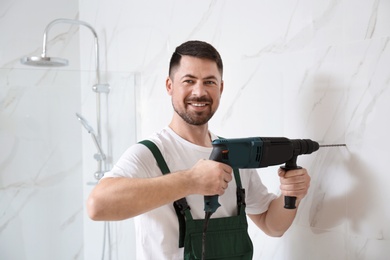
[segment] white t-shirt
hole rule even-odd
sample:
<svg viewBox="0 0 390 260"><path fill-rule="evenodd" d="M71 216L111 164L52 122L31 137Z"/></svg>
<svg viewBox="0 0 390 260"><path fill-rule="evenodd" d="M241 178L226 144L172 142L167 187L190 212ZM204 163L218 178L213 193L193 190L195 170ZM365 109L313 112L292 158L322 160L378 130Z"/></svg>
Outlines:
<svg viewBox="0 0 390 260"><path fill-rule="evenodd" d="M183 259L183 248L178 248L179 234L179 226L177 216L172 203L171 203L138 216L134 218L136 234L136 241L137 259L146 259L150 260L161 259ZM213 148L202 147L189 142L180 137L170 127L165 127L162 131L153 135L148 139L154 142L160 150L171 172L189 169L200 159L208 159ZM105 174L104 178L113 177L146 178L161 176L162 174L153 155L145 145L141 144L135 144L126 150L111 171ZM259 214L265 212L268 208L269 203L277 196L268 192L267 188L263 185L256 170L245 169L240 171L242 186L245 190L246 198L246 213L253 214ZM221 205L211 217L213 218L232 216L237 214L236 194L236 185L234 177L225 192L218 200ZM203 195L191 195L186 198L188 203L191 208L191 213L194 219L200 219L204 218L204 199ZM211 136L213 140L219 138L211 132Z"/></svg>

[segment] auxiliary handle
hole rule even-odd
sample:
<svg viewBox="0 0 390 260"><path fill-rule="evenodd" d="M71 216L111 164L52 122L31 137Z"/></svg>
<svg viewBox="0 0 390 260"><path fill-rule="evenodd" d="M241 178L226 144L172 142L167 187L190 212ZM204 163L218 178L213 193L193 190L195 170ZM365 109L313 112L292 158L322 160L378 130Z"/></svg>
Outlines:
<svg viewBox="0 0 390 260"><path fill-rule="evenodd" d="M291 160L287 161L284 166L280 167L284 170L287 171L295 169L301 169L302 167L296 165L297 156L294 156ZM285 202L284 208L289 209L295 209L296 207L296 197L292 196L285 196L284 200Z"/></svg>

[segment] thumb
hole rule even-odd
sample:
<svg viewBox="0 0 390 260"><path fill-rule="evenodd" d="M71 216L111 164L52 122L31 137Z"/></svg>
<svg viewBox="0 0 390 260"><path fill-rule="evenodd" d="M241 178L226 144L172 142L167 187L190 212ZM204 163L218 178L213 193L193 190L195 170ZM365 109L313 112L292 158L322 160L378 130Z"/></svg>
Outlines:
<svg viewBox="0 0 390 260"><path fill-rule="evenodd" d="M278 170L278 176L280 177L284 177L286 173L286 170L285 170L280 167Z"/></svg>

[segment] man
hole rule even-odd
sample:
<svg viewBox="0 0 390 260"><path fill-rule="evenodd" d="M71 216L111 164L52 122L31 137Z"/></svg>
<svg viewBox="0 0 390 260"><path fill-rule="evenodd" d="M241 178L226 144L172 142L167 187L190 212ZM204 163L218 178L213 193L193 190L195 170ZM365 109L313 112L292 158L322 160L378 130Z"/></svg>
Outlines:
<svg viewBox="0 0 390 260"><path fill-rule="evenodd" d="M216 49L208 43L197 41L188 41L177 47L171 58L168 76L166 80L166 89L172 100L173 108L175 112L169 125L148 139L155 144L165 160L171 173L163 175L150 148L140 143L132 146L125 152L111 171L107 173L91 193L87 204L89 216L94 220L120 220L135 217L137 241L137 259L171 259L194 258L200 251L199 242L187 227L192 227L191 218L186 215L185 247L180 249L178 242L183 230L179 226L180 210L176 213L173 202L186 197L191 216L195 220L204 221L204 195L218 195L221 206L213 215L209 224L210 230L221 221L227 220L239 216L242 209L238 206L236 191L240 181L245 191L244 213L266 234L277 237L282 236L292 223L296 214L296 210L284 209L284 196L297 196L297 205L307 193L311 179L304 168L285 172L279 169L281 196L277 196L268 192L255 170L241 170L237 178L231 167L208 159L212 150L211 142L218 137L208 130L208 122L218 108L224 85L222 60ZM221 252L229 252L233 255L240 251L243 259L252 257L252 246L250 241L240 248L235 246L247 237L247 225L246 218L238 221L244 223L245 235L232 231L232 245L227 245L223 240ZM206 256L222 257L216 248L206 248ZM226 232L217 239L211 232L205 232L210 241L222 240L227 236ZM229 227L223 226L221 232Z"/></svg>

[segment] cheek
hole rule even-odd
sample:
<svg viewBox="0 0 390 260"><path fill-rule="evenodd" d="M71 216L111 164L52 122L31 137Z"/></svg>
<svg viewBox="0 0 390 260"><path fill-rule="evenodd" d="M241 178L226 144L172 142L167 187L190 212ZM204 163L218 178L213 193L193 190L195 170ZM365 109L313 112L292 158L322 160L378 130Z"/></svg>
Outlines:
<svg viewBox="0 0 390 260"><path fill-rule="evenodd" d="M180 100L184 100L187 96L189 93L185 91L185 89L180 88L176 88L174 91L173 88L170 92L171 97L178 101Z"/></svg>
<svg viewBox="0 0 390 260"><path fill-rule="evenodd" d="M171 96L171 100L172 104L176 107L182 106L181 104L183 103L183 99L181 97L177 92L176 90L175 92L171 92L170 94Z"/></svg>
<svg viewBox="0 0 390 260"><path fill-rule="evenodd" d="M221 95L219 92L217 93L213 96L213 102L215 107L218 107L219 103L220 103Z"/></svg>

